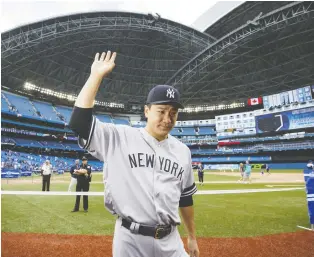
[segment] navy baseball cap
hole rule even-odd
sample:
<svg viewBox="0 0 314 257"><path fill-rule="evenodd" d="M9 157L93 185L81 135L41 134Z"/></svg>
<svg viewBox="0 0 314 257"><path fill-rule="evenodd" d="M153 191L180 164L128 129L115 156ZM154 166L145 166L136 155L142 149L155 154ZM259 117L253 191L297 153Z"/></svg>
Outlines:
<svg viewBox="0 0 314 257"><path fill-rule="evenodd" d="M183 109L184 107L180 102L180 95L179 91L175 88L171 86L167 85L158 85L153 88L150 91L147 98L146 104L169 104L175 106L175 107Z"/></svg>
<svg viewBox="0 0 314 257"><path fill-rule="evenodd" d="M82 161L88 160L84 155L82 158Z"/></svg>

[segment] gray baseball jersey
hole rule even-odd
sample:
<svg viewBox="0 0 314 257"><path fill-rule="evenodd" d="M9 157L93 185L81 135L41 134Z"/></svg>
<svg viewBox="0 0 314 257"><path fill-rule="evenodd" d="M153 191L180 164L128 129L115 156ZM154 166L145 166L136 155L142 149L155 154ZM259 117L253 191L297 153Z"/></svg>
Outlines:
<svg viewBox="0 0 314 257"><path fill-rule="evenodd" d="M178 211L180 197L192 195L197 191L194 181L191 162L191 153L188 147L169 134L168 138L160 142L153 137L143 128L135 128L124 125L116 125L101 122L93 116L91 129L88 140L79 138L79 145L83 148L87 149L93 156L100 160L105 162L104 169L105 193L105 206L112 213L144 225L157 225L180 224L180 217Z"/></svg>

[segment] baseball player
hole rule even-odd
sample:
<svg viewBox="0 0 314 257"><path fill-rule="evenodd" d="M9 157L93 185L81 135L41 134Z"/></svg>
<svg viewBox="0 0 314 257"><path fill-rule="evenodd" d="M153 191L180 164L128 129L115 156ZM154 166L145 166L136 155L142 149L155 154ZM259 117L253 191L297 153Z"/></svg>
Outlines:
<svg viewBox="0 0 314 257"><path fill-rule="evenodd" d="M77 174L73 173L75 172L79 170L80 170L79 160L77 160L79 159L75 160L75 165L72 166L70 170L71 178L70 184L68 190L70 193L71 191L73 186L77 184Z"/></svg>
<svg viewBox="0 0 314 257"><path fill-rule="evenodd" d="M92 115L95 97L102 81L112 70L115 64L116 53L106 52L108 53L97 54L91 68L91 73L86 83L77 97L69 125L79 137L79 145L95 157L106 163L104 167L105 195L105 206L112 214L117 215L113 244L113 257L143 256L160 257L199 256L194 223L193 195L196 191L192 169L191 153L188 147L169 134L176 122L179 108L183 108L179 93L175 88L165 85L158 85L149 92L144 110L147 123L146 128L136 128L124 125L118 125L100 122L96 117ZM177 227L181 222L179 214L179 209L188 234L188 244L189 256L185 251Z"/></svg>

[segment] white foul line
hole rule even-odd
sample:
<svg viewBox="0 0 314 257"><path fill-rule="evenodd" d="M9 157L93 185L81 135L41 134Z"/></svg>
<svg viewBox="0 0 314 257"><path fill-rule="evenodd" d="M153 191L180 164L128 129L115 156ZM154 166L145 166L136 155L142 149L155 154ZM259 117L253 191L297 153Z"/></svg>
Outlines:
<svg viewBox="0 0 314 257"><path fill-rule="evenodd" d="M104 196L104 192L77 192L55 191L51 191L47 192L39 191L15 191L5 190L0 192L3 195L31 195L52 196L74 196L78 195L99 196ZM304 189L303 187L298 187L294 188L289 188L267 189L248 189L226 190L201 190L196 192L196 194L201 195L208 195L229 194L254 193L263 192L269 192L286 191L290 191Z"/></svg>
<svg viewBox="0 0 314 257"><path fill-rule="evenodd" d="M290 185L284 184L282 185L276 184L272 185L265 185L265 187L296 187L301 185Z"/></svg>
<svg viewBox="0 0 314 257"><path fill-rule="evenodd" d="M298 225L297 227L305 230L313 231L314 233L314 227L313 229L309 228L308 228L301 226Z"/></svg>

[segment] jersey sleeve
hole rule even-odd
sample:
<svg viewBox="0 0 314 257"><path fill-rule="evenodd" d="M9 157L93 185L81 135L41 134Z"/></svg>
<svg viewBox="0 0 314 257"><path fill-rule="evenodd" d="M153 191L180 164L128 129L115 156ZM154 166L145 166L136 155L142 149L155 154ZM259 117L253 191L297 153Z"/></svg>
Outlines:
<svg viewBox="0 0 314 257"><path fill-rule="evenodd" d="M88 138L86 140L79 136L78 137L78 143L80 147L88 151L92 155L101 161L105 161L111 153L121 145L121 139L119 131L116 125L99 121L94 115L92 118L92 123Z"/></svg>
<svg viewBox="0 0 314 257"><path fill-rule="evenodd" d="M192 166L191 153L189 149L189 162L187 172L185 179L185 180L183 183L183 190L181 194L181 198L183 197L192 196L197 190L194 179L194 176Z"/></svg>

